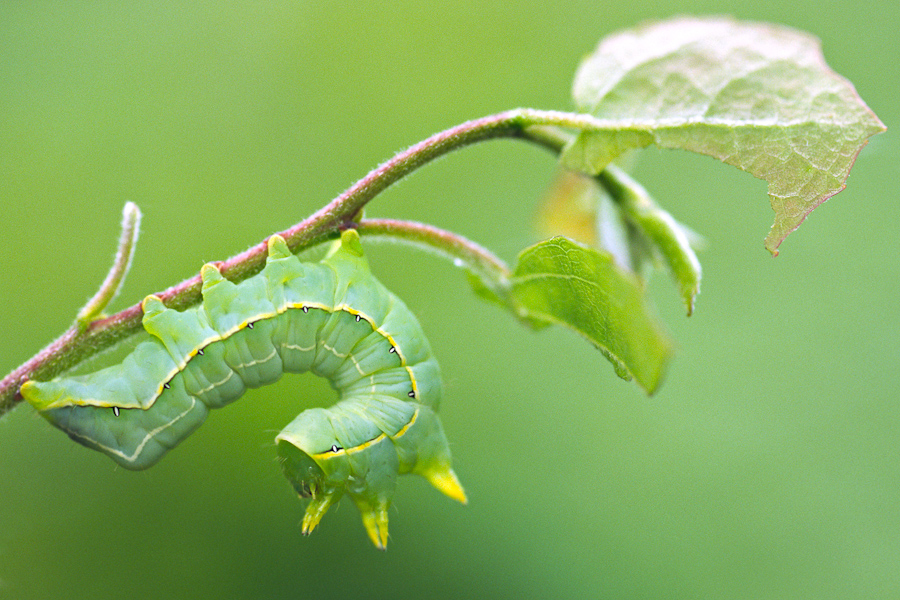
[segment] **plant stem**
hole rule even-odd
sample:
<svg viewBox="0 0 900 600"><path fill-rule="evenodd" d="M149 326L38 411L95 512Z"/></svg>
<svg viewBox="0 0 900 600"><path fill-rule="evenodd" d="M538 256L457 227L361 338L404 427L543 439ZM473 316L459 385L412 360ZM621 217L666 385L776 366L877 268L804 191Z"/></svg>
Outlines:
<svg viewBox="0 0 900 600"><path fill-rule="evenodd" d="M559 154L569 142L573 139L572 135L564 131L560 130L558 126L538 125L527 128L523 133L523 138L528 141L549 150L555 154Z"/></svg>
<svg viewBox="0 0 900 600"><path fill-rule="evenodd" d="M508 294L510 277L512 273L504 261L480 245L457 234L418 222L386 219L363 219L356 229L361 235L374 236L382 236L409 243L415 246L435 251L451 260L458 267L466 266L471 273L480 280L483 285L502 298Z"/></svg>
<svg viewBox="0 0 900 600"><path fill-rule="evenodd" d="M137 205L132 202L127 202L123 210L120 239L117 252L112 266L106 278L97 292L78 313L76 323L79 330L83 332L117 295L131 265L139 233L141 213Z"/></svg>
<svg viewBox="0 0 900 600"><path fill-rule="evenodd" d="M352 226L353 220L367 203L388 187L429 162L450 152L478 142L501 138L521 139L542 145L557 152L561 147L549 132L533 127L548 125L597 131L607 128L607 124L589 115L529 109L515 109L464 123L434 135L398 154L376 168L324 207L305 220L280 233L294 253L309 248L336 236L340 229ZM89 357L127 338L140 330L142 313L139 303L116 314L89 324L85 330L71 329L0 381L0 417L21 400L17 390L25 380L33 378L44 380L52 378ZM267 244L265 240L245 251L218 264L223 273L232 281L239 282L261 270L265 262ZM158 294L167 306L182 310L200 302L200 278L198 274ZM444 250L453 256L453 243ZM426 235L420 241L428 244Z"/></svg>

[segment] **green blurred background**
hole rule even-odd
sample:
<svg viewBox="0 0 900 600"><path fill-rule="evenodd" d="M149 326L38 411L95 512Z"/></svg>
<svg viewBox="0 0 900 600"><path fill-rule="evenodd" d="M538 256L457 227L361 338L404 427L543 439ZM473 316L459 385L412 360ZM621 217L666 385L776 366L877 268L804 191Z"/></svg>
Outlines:
<svg viewBox="0 0 900 600"><path fill-rule="evenodd" d="M442 414L470 505L460 508L416 478L403 478L391 515L391 541L385 554L371 548L352 503L343 502L309 539L300 535L301 506L274 462L273 435L304 407L335 399L325 381L294 376L211 415L206 425L154 469L134 474L71 442L24 405L0 422L0 598L618 598L900 598L900 528L898 266L898 141L891 130L865 148L844 192L816 211L772 260L761 244L772 220L763 182L707 158L652 149L642 153L634 173L674 215L706 236L703 290L690 320L667 277L657 275L650 292L680 347L661 391L651 399L616 377L602 356L573 334L559 329L533 334L471 293L461 272L443 260L405 248L369 245L374 270L418 315L442 364L447 389ZM0 370L13 369L62 331L105 274L113 251L122 203L132 199L144 210L143 232L130 277L114 308L123 308L305 217L397 150L461 121L519 106L568 110L570 82L578 61L606 34L649 18L716 13L787 24L821 36L829 64L850 79L890 129L900 122L897 99L899 10L897 2L682 1L677 3L531 2L502 2L3 2L0 6L0 226ZM423 220L462 233L510 260L534 238L531 215L556 167L546 153L516 142L492 142L450 156L377 199L367 214Z"/></svg>

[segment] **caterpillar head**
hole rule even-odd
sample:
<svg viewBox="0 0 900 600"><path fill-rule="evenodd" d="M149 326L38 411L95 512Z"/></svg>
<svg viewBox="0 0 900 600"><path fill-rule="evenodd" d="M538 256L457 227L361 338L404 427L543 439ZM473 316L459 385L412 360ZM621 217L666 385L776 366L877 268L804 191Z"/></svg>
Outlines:
<svg viewBox="0 0 900 600"><path fill-rule="evenodd" d="M312 409L304 411L276 437L278 453L283 471L300 497L310 499L302 524L302 532L307 535L313 531L330 506L339 500L345 493L350 496L361 512L363 523L372 542L380 549L386 548L388 527L387 513L395 487L399 466L396 450L391 440L373 425L356 415L344 415L333 409Z"/></svg>

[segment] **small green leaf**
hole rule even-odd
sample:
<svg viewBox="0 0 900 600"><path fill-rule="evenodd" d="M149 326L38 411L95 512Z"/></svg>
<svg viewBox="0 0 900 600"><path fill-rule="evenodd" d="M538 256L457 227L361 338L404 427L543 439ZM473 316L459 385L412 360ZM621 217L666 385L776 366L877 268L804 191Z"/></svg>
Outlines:
<svg viewBox="0 0 900 600"><path fill-rule="evenodd" d="M781 242L819 205L842 189L857 155L870 137L886 128L858 96L852 84L826 66L817 38L792 29L768 24L738 22L727 18L678 18L611 35L579 66L573 90L576 105L609 125L597 131L582 132L564 153L563 162L570 167L596 175L625 150L656 144L664 148L680 148L712 156L767 181L775 219L765 245L775 255Z"/></svg>
<svg viewBox="0 0 900 600"><path fill-rule="evenodd" d="M688 315L692 314L696 296L699 292L701 277L701 266L692 246L692 240L696 235L676 220L666 211L659 207L645 189L623 171L610 164L598 177L612 194L633 223L652 244L662 257L679 287Z"/></svg>
<svg viewBox="0 0 900 600"><path fill-rule="evenodd" d="M618 375L625 379L633 378L647 393L653 393L660 383L672 351L672 343L652 315L644 299L643 288L636 278L616 267L610 255L579 244L563 237L557 237L529 247L521 253L512 281L511 299L520 317L566 326L588 339L612 362Z"/></svg>
<svg viewBox="0 0 900 600"><path fill-rule="evenodd" d="M688 315L692 314L701 279L701 267L693 246L702 245L702 238L672 217L669 213L658 206L645 189L621 169L611 164L595 178L570 170L561 171L547 193L544 204L538 216L538 223L541 230L549 235L564 235L611 254L618 267L637 275L641 283L645 282L661 261L665 263L679 287Z"/></svg>

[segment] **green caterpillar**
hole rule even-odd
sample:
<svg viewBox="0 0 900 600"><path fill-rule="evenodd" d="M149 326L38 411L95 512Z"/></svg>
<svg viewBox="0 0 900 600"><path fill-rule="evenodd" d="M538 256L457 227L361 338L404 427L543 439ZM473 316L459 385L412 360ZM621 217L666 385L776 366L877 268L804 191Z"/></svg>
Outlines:
<svg viewBox="0 0 900 600"><path fill-rule="evenodd" d="M128 469L146 469L201 425L210 408L219 408L241 397L246 390L274 383L285 373L312 372L328 379L341 397L332 408L306 410L275 437L283 471L301 497L310 499L301 528L306 535L314 529L331 504L347 493L359 507L367 533L378 548L386 547L389 507L399 473L421 474L444 494L465 503L465 494L452 468L448 442L436 413L441 395L440 370L419 324L406 305L372 276L356 231L343 232L340 244L320 263L304 263L292 254L281 236L270 237L266 267L258 274L238 284L227 281L211 263L201 269L203 303L184 312L166 308L158 297L149 296L143 300L143 326L152 338L139 344L121 363L92 373L45 382L27 381L20 392L45 418L81 444L100 451Z"/></svg>

